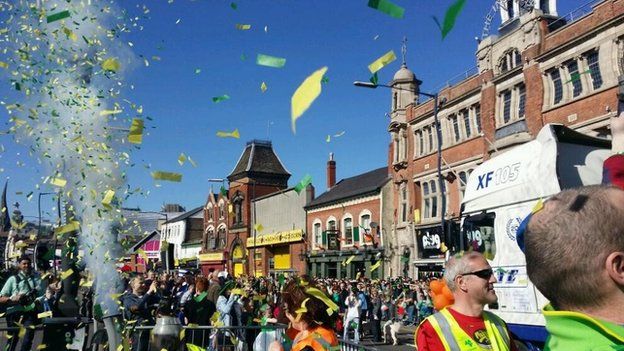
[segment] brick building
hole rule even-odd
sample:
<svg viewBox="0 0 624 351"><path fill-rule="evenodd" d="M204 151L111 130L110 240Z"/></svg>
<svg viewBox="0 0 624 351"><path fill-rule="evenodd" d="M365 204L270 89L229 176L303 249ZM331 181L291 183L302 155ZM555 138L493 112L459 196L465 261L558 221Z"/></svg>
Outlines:
<svg viewBox="0 0 624 351"><path fill-rule="evenodd" d="M394 253L391 249L392 237L387 238L392 217L391 210L392 194L387 167L383 167L336 182L336 164L331 154L327 166L327 191L313 200L305 207L307 226L309 251L307 257L309 262L308 273L316 277L355 278L358 274L374 279L395 273L386 267L394 257ZM380 262L378 268L373 268L378 261Z"/></svg>
<svg viewBox="0 0 624 351"><path fill-rule="evenodd" d="M288 180L290 176L274 151L270 141L252 140L247 144L231 174L227 177L229 188L217 196L210 194L204 207L204 232L203 247L200 256L200 263L202 270L207 271L211 268L220 269L225 268L235 276L243 274L254 275L256 271L262 272L268 260L264 255L265 250L250 250L246 247L247 239L257 234L252 223L253 219L252 200L256 198L286 189ZM255 259L249 255L256 253ZM257 264L254 270L253 263ZM225 242L222 241L225 234Z"/></svg>
<svg viewBox="0 0 624 351"><path fill-rule="evenodd" d="M405 61L390 83L392 87L391 120L388 130L392 141L389 148L389 168L391 172L396 211L392 230L398 239L399 251L404 253L404 262L410 261L409 276L440 274L443 261L442 242L451 248L457 240L460 206L468 175L478 164L517 145L533 139L546 123L560 123L592 136L609 137L609 118L618 112L618 77L624 73L624 0L601 1L585 7L586 15L572 20L557 16L555 0L530 2L514 0L507 2L507 7L498 6L502 20L498 35L491 35L478 42L476 72L464 80L438 91L440 98L439 113L441 140L437 135L433 111L433 100L420 101L417 94L421 83L407 67ZM440 185L438 174L437 142L443 147L441 167L444 179ZM441 237L441 215L447 219L447 238ZM446 212L441 214L442 186L446 190Z"/></svg>

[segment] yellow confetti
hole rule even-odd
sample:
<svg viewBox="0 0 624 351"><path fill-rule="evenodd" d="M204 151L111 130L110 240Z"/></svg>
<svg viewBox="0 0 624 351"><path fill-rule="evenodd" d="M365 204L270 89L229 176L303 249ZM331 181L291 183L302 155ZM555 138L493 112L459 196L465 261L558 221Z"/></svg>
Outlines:
<svg viewBox="0 0 624 351"><path fill-rule="evenodd" d="M103 70L117 72L121 67L120 63L119 62L116 58L107 58L101 65Z"/></svg>
<svg viewBox="0 0 624 351"><path fill-rule="evenodd" d="M151 175L154 180L163 180L175 182L181 182L182 178L182 174L178 173L159 171L153 171L155 172L151 172Z"/></svg>
<svg viewBox="0 0 624 351"><path fill-rule="evenodd" d="M261 84L260 88L262 92L262 93L266 92L266 91L268 88L265 82L263 81Z"/></svg>
<svg viewBox="0 0 624 351"><path fill-rule="evenodd" d="M137 144L141 144L142 142L142 137L144 126L143 120L140 118L133 118L132 122L128 136L128 140L130 143Z"/></svg>
<svg viewBox="0 0 624 351"><path fill-rule="evenodd" d="M0 67L3 68L8 69L9 66L8 63L1 61L0 62Z"/></svg>
<svg viewBox="0 0 624 351"><path fill-rule="evenodd" d="M182 329L180 332L179 336L179 340L183 340L185 337L185 329Z"/></svg>
<svg viewBox="0 0 624 351"><path fill-rule="evenodd" d="M247 24L236 24L236 29L241 30L247 30L251 29L251 25Z"/></svg>
<svg viewBox="0 0 624 351"><path fill-rule="evenodd" d="M263 231L264 227L262 226L263 225L258 223L254 225L254 231L255 229L258 233L259 232Z"/></svg>
<svg viewBox="0 0 624 351"><path fill-rule="evenodd" d="M52 311L45 311L47 312L38 313L37 316L38 319L49 318L53 317L52 316Z"/></svg>
<svg viewBox="0 0 624 351"><path fill-rule="evenodd" d="M137 252L144 260L146 262L148 261L148 257L146 252L142 249L138 249Z"/></svg>
<svg viewBox="0 0 624 351"><path fill-rule="evenodd" d="M103 198L102 203L106 208L111 208L110 204L113 199L115 192L114 191L109 189L109 190L106 191Z"/></svg>
<svg viewBox="0 0 624 351"><path fill-rule="evenodd" d="M372 272L376 270L376 269L380 267L382 261L377 261L375 264L370 267L370 272Z"/></svg>
<svg viewBox="0 0 624 351"><path fill-rule="evenodd" d="M327 135L326 140L326 141L328 144L331 140L331 135Z"/></svg>
<svg viewBox="0 0 624 351"><path fill-rule="evenodd" d="M349 264L353 261L354 258L355 260L355 255L353 255L349 257L345 262L343 266L345 266Z"/></svg>
<svg viewBox="0 0 624 351"><path fill-rule="evenodd" d="M65 28L64 26L63 31L67 37L67 38L72 40L73 41L77 41L77 36L73 31L66 27Z"/></svg>
<svg viewBox="0 0 624 351"><path fill-rule="evenodd" d="M123 110L115 109L113 110L104 110L100 111L100 116L105 116L118 114L123 112Z"/></svg>
<svg viewBox="0 0 624 351"><path fill-rule="evenodd" d="M531 212L533 214L543 209L544 205L544 203L542 199L540 198L536 204L533 208Z"/></svg>
<svg viewBox="0 0 624 351"><path fill-rule="evenodd" d="M119 346L118 344L117 351L123 351L123 344L120 344Z"/></svg>
<svg viewBox="0 0 624 351"><path fill-rule="evenodd" d="M184 165L184 164L187 160L187 158L185 154L183 153L181 153L178 158L178 162L181 166Z"/></svg>
<svg viewBox="0 0 624 351"><path fill-rule="evenodd" d="M197 163L193 160L192 160L190 156L187 156L189 162L189 164L190 162L193 167L197 167Z"/></svg>
<svg viewBox="0 0 624 351"><path fill-rule="evenodd" d="M26 333L26 328L24 328L24 327L20 325L19 329L18 336L20 339L24 337Z"/></svg>
<svg viewBox="0 0 624 351"><path fill-rule="evenodd" d="M74 272L71 268L61 273L61 280L65 280L66 279L74 273Z"/></svg>
<svg viewBox="0 0 624 351"><path fill-rule="evenodd" d="M369 69L371 73L375 73L388 64L397 59L393 50L391 50L376 60L368 66Z"/></svg>
<svg viewBox="0 0 624 351"><path fill-rule="evenodd" d="M237 128L232 132L228 132L218 131L216 135L219 137L230 137L238 139L240 138L240 134Z"/></svg>
<svg viewBox="0 0 624 351"><path fill-rule="evenodd" d="M59 178L53 178L50 180L50 184L56 186L61 187L65 187L65 186L67 182L65 179Z"/></svg>
<svg viewBox="0 0 624 351"><path fill-rule="evenodd" d="M42 350L46 348L48 346L45 344L42 344L38 345L36 349L38 350Z"/></svg>
<svg viewBox="0 0 624 351"><path fill-rule="evenodd" d="M77 221L73 221L68 224L59 227L55 229L55 234L60 235L58 234L62 234L73 231L77 231L80 227L80 223Z"/></svg>
<svg viewBox="0 0 624 351"><path fill-rule="evenodd" d="M313 102L321 93L321 80L328 69L327 67L323 67L316 71L306 78L300 86L296 90L291 99L291 122L293 133L296 133L296 121L310 106Z"/></svg>

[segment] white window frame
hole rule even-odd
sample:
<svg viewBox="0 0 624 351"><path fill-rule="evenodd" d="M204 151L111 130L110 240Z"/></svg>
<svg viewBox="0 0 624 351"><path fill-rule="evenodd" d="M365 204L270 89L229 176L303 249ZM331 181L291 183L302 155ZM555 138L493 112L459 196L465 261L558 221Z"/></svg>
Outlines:
<svg viewBox="0 0 624 351"><path fill-rule="evenodd" d="M422 201L421 206L422 210L421 213L423 221L433 221L440 218L441 206L441 201L442 201L440 185L436 176L432 178L428 178L421 180L421 197ZM436 203L436 216L432 216L432 211L434 199ZM432 181L436 186L436 190L434 193L431 189L431 185ZM428 210L426 204L427 200L430 200L430 205ZM428 194L425 194L425 190L426 186L428 189Z"/></svg>
<svg viewBox="0 0 624 351"><path fill-rule="evenodd" d="M332 220L335 224L334 228L336 231L339 227L338 226L338 222L335 216L329 216L326 221L326 230L330 230L331 229L329 224Z"/></svg>
<svg viewBox="0 0 624 351"><path fill-rule="evenodd" d="M214 220L214 205L211 203L210 203L206 206L206 210L208 213L208 222L213 222Z"/></svg>
<svg viewBox="0 0 624 351"><path fill-rule="evenodd" d="M398 218L398 222L405 224L409 219L409 190L406 182L404 182L399 185L399 199ZM402 195L405 194L405 196ZM405 211L402 210L405 209Z"/></svg>
<svg viewBox="0 0 624 351"><path fill-rule="evenodd" d="M350 247L356 244L353 239L353 233L354 225L353 216L349 213L345 213L342 218L341 221L341 236L343 239L344 247ZM347 232L347 228L345 222L348 218L351 222L351 230L350 239L351 243L348 243Z"/></svg>
<svg viewBox="0 0 624 351"><path fill-rule="evenodd" d="M526 86L523 80L498 91L497 96L496 128L500 128L526 118ZM509 91L511 96L509 109L510 109L509 121L505 122L504 118L505 100L504 94ZM521 86L525 86L524 113L523 117L519 115L520 99L520 90Z"/></svg>
<svg viewBox="0 0 624 351"><path fill-rule="evenodd" d="M226 210L225 207L225 201L222 199L220 199L218 203L219 213L219 219L224 219L225 217Z"/></svg>
<svg viewBox="0 0 624 351"><path fill-rule="evenodd" d="M549 109L583 98L597 91L603 90L611 84L607 67L603 66L602 59L603 56L609 56L609 48L604 48L601 46L593 46L586 48L575 48L574 54L561 57L556 62L552 62L548 65L544 65L543 72L543 84L545 91L544 108ZM591 69L587 58L594 52L598 55L597 67L601 82L600 86L594 89L594 82L591 72L586 72ZM581 93L574 97L574 84L572 81L572 74L569 69L569 63L572 61L576 62L579 75L579 81L581 85ZM562 86L562 99L555 103L555 87L551 73L558 70ZM613 73L617 74L616 69ZM613 49L618 50L615 46ZM576 53L583 52L580 54Z"/></svg>
<svg viewBox="0 0 624 351"><path fill-rule="evenodd" d="M322 237L323 229L322 222L319 218L315 218L312 225L312 231L314 247L317 248L322 246ZM317 224L319 229L318 233L316 232Z"/></svg>
<svg viewBox="0 0 624 351"><path fill-rule="evenodd" d="M372 221L372 213L369 209L364 209L359 213L358 218L358 226L363 229L370 234L373 234L370 232L371 228L370 224ZM362 220L364 216L368 216L369 217L369 221L367 225L364 225ZM365 233L360 233L360 243L365 242L366 242L364 237Z"/></svg>

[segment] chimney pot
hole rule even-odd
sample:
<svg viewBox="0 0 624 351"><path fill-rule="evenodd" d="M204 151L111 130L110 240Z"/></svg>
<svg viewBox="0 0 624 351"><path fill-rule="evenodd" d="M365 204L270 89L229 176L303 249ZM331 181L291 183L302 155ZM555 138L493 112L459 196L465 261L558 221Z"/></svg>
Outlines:
<svg viewBox="0 0 624 351"><path fill-rule="evenodd" d="M336 163L334 160L333 153L329 153L329 159L327 163L327 186L328 190L335 186L336 182Z"/></svg>

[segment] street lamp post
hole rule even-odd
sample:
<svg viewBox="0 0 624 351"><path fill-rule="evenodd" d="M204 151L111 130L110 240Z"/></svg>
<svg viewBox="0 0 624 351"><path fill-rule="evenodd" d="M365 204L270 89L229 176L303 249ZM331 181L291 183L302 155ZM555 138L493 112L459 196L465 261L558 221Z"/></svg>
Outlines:
<svg viewBox="0 0 624 351"><path fill-rule="evenodd" d="M411 89L407 89L399 87L394 87L389 85L370 83L372 82L356 81L353 84L358 87L361 87L374 89L380 86L381 87L412 92L413 93L431 98L434 100L434 108L433 112L434 116L434 122L436 129L436 133L438 141L437 146L437 175L442 197L441 200L441 222L442 238L448 242L448 238L446 238L446 222L445 218L446 206L446 195L444 179L442 175L442 134L440 122L438 117L439 105L446 102L446 98L439 99L439 95L436 93L425 93Z"/></svg>

